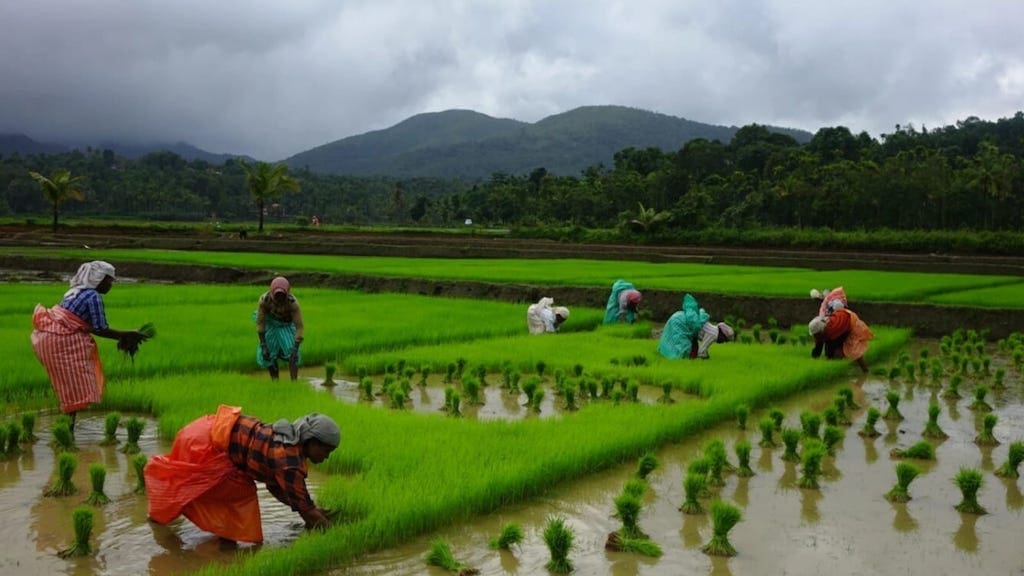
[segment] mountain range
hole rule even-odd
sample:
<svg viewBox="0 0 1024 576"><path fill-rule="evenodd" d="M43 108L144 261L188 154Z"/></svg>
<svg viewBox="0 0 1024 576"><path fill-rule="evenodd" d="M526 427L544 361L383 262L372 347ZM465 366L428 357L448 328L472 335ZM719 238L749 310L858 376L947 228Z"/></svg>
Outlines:
<svg viewBox="0 0 1024 576"><path fill-rule="evenodd" d="M470 110L453 110L415 115L391 127L341 139L296 154L284 160L291 168L323 173L369 176L462 178L467 179L486 178L495 173L525 174L542 167L554 175L577 175L586 168L600 164L611 167L615 153L623 149L655 147L667 151L677 151L690 140L701 138L728 143L739 127L707 124L654 112L620 106L585 106L547 117L535 123L493 117ZM112 149L116 154L131 158L167 149L189 160L202 159L216 164L242 155L210 153L185 143L141 145L101 144L92 148ZM23 135L0 135L0 153L40 154L65 152L82 145L38 143ZM802 130L768 126L769 130L789 135L801 143L809 141L813 134Z"/></svg>

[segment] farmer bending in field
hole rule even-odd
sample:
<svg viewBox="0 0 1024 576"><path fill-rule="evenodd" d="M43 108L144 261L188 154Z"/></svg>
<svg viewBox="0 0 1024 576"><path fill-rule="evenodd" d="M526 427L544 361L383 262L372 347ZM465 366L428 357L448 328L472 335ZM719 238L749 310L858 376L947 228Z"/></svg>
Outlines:
<svg viewBox="0 0 1024 576"><path fill-rule="evenodd" d="M712 344L734 341L735 335L734 330L724 322L714 324L709 321L710 316L704 309L699 307L695 298L687 293L682 300L682 309L671 316L663 328L658 349L663 356L670 359L691 358L709 359L709 349Z"/></svg>
<svg viewBox="0 0 1024 576"><path fill-rule="evenodd" d="M300 514L308 529L323 528L330 524L326 511L316 507L307 490L307 459L315 463L322 463L340 443L340 430L332 418L313 412L289 424L284 418L269 426L255 418L241 414L241 408L221 405L215 415L204 416L190 423L178 432L170 453L153 457L144 469L149 518L161 524L167 524L182 514L200 528L227 540L258 543L264 540L255 481L263 482L274 497Z"/></svg>
<svg viewBox="0 0 1024 576"><path fill-rule="evenodd" d="M818 315L824 317L829 315L837 309L846 308L848 304L846 295L842 286L830 290L820 291L814 288L810 292L811 297L821 301Z"/></svg>
<svg viewBox="0 0 1024 576"><path fill-rule="evenodd" d="M34 311L31 341L35 354L46 370L59 401L61 413L70 414L73 430L77 412L101 400L105 381L97 345L92 335L118 340L118 349L133 350L148 336L136 330L115 330L108 325L101 295L109 292L115 279L115 268L105 261L93 261L82 264L70 282L70 287L59 304L49 309L38 303Z"/></svg>
<svg viewBox="0 0 1024 576"><path fill-rule="evenodd" d="M529 333L534 334L553 333L558 331L561 325L569 316L569 310L565 307L552 307L554 300L549 297L543 297L535 304L529 306L527 312L527 322Z"/></svg>
<svg viewBox="0 0 1024 576"><path fill-rule="evenodd" d="M255 317L259 341L257 352L257 362L262 367L268 369L271 379L277 380L279 376L278 360L287 361L291 379L296 380L298 376L298 366L301 360L299 348L303 338L303 323L301 311L298 301L290 292L290 284L286 278L279 276L272 280L269 291L261 295Z"/></svg>
<svg viewBox="0 0 1024 576"><path fill-rule="evenodd" d="M626 323L633 324L638 314L642 295L632 283L619 279L613 285L606 306L606 312L603 324Z"/></svg>
<svg viewBox="0 0 1024 576"><path fill-rule="evenodd" d="M819 315L810 321L808 325L809 333L815 340L815 345L812 351L812 358L820 357L823 350L827 359L837 359L846 358L855 361L864 373L869 372L863 357L868 347L868 342L875 336L866 323L861 320L858 315L846 308L837 308L826 316Z"/></svg>

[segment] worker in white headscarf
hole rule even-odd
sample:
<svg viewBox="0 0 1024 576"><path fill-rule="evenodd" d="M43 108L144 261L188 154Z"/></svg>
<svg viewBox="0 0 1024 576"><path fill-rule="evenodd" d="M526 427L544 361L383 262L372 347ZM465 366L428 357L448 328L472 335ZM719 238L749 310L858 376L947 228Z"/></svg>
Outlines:
<svg viewBox="0 0 1024 576"><path fill-rule="evenodd" d="M60 404L61 412L71 415L73 428L76 412L101 400L104 384L104 377L96 343L92 335L117 340L121 349L136 349L148 336L136 330L115 330L108 325L101 295L108 293L115 279L115 268L105 261L93 261L82 264L69 283L70 287L65 293L59 305L47 310L42 304L37 304L33 316L32 346L37 357L46 369Z"/></svg>
<svg viewBox="0 0 1024 576"><path fill-rule="evenodd" d="M543 297L535 304L529 306L527 312L527 323L530 334L540 334L557 332L562 324L569 316L569 309L563 306L553 307L554 300L549 297Z"/></svg>

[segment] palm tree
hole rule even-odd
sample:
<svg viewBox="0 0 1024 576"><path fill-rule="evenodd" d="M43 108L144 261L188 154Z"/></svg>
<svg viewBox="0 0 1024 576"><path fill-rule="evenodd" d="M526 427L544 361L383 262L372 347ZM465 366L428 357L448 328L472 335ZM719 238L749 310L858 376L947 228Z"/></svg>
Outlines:
<svg viewBox="0 0 1024 576"><path fill-rule="evenodd" d="M264 224L264 208L267 201L280 197L283 193L298 191L300 187L298 182L290 176L287 164L281 163L274 165L261 161L251 165L242 160L241 165L246 175L246 185L249 191L256 201L259 214L259 223L258 232L262 233Z"/></svg>
<svg viewBox="0 0 1024 576"><path fill-rule="evenodd" d="M50 178L31 170L30 176L37 181L43 194L53 207L53 218L52 222L53 232L57 233L58 225L59 205L69 199L84 200L84 193L78 187L82 179L80 176L72 177L67 169L57 169Z"/></svg>

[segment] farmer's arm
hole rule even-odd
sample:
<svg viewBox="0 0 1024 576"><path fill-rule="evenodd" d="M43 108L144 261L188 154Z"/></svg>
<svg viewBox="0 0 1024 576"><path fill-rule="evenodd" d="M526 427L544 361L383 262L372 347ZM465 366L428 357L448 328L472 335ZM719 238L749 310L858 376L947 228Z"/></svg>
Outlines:
<svg viewBox="0 0 1024 576"><path fill-rule="evenodd" d="M264 341L265 331L266 304L265 301L266 295L264 294L258 301L256 322L258 334L262 343Z"/></svg>
<svg viewBox="0 0 1024 576"><path fill-rule="evenodd" d="M294 339L295 343L300 344L303 340L304 325L300 306L297 300L294 300L292 304L292 318L295 328L295 332Z"/></svg>
<svg viewBox="0 0 1024 576"><path fill-rule="evenodd" d="M309 494L306 484L306 474L303 468L287 467L280 470L266 485L268 489L274 497L300 514L308 528L320 528L325 527L330 523L323 511L317 508Z"/></svg>
<svg viewBox="0 0 1024 576"><path fill-rule="evenodd" d="M92 333L97 336L115 340L138 343L144 340L146 337L136 330L117 330L110 327L105 316L105 308L101 298L93 291L89 296L85 297L82 302L85 308L89 321L92 326Z"/></svg>

